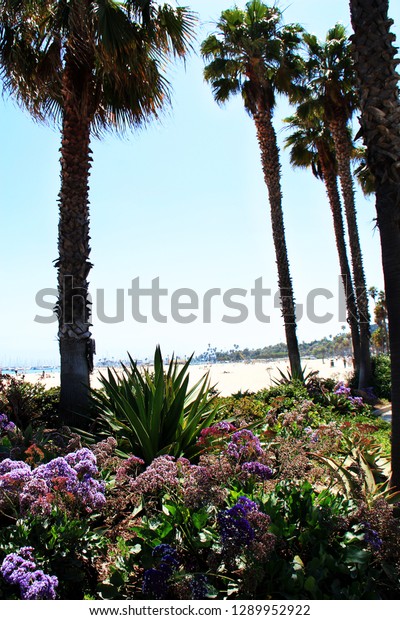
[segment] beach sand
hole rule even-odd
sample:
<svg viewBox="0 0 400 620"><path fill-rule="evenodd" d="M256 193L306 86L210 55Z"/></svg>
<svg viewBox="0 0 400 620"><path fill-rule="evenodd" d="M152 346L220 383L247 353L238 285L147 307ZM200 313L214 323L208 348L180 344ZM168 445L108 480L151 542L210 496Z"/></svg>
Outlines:
<svg viewBox="0 0 400 620"><path fill-rule="evenodd" d="M287 374L289 365L287 360L283 361L257 361L249 362L190 365L189 372L191 385L198 381L206 372L210 373L211 384L215 386L222 396L227 396L240 391L255 392L272 384L274 380L280 380L279 369ZM338 380L346 379L352 371L352 365L347 364L345 369L343 359L334 359L334 366L331 365L331 360L303 360L301 365L306 367L305 373L312 371L318 371L320 377L326 378L332 377ZM42 380L40 373L25 374L25 380L35 383L39 381L47 388L58 386L60 382L59 373L49 373ZM107 368L95 368L91 378L91 386L96 389L101 386L99 378L101 373L107 375Z"/></svg>

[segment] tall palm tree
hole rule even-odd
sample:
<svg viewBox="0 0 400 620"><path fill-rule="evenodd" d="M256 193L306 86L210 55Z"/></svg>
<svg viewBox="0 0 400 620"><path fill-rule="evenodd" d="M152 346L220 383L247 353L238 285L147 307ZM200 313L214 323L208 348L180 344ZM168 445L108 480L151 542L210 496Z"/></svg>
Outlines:
<svg viewBox="0 0 400 620"><path fill-rule="evenodd" d="M390 28L393 23L388 16L389 0L350 0L351 17L354 33L352 37L354 62L359 86L362 134L367 150L368 165L375 178L377 221L381 239L382 259L389 327L392 385L392 484L400 492L400 331L399 310L400 288L400 108L399 75L395 69L399 61L396 57L397 49L393 44L395 37Z"/></svg>
<svg viewBox="0 0 400 620"><path fill-rule="evenodd" d="M347 124L356 106L354 69L351 58L350 45L344 26L337 24L327 34L325 42L321 43L315 35L305 34L304 39L307 47L308 57L305 64L308 76L308 87L313 96L309 103L321 108L333 139L347 223L354 281L356 293L360 327L360 359L359 388L369 386L371 376L370 341L370 317L368 305L368 298L360 243L357 224L351 161L352 145L347 128Z"/></svg>
<svg viewBox="0 0 400 620"><path fill-rule="evenodd" d="M217 25L217 34L211 35L202 43L201 50L206 61L211 61L206 66L204 72L205 79L211 84L215 100L221 105L232 95L241 94L246 109L255 123L265 181L268 189L273 236L278 272L278 282L281 298L281 304L292 376L303 378L296 329L295 305L286 244L282 205L279 152L276 135L272 121L276 93L287 93L292 90L301 73L301 62L297 53L301 40L302 29L297 25L282 26L282 14L276 7L270 8L258 0L250 0L243 11L237 7L222 12Z"/></svg>
<svg viewBox="0 0 400 620"><path fill-rule="evenodd" d="M93 135L100 136L109 129L122 133L130 127L137 127L157 116L164 103L168 101L169 86L164 74L165 63L172 56L185 57L192 36L194 21L193 14L185 8L174 9L167 5L160 6L154 0L70 0L32 0L28 3L12 0L0 0L0 57L5 88L17 94L19 100L39 119L60 120L62 137L61 156L61 188L59 196L58 273L58 301L57 306L61 363L61 407L67 422L76 422L75 413L87 404L89 388L89 376L93 363L94 344L90 332L90 307L88 297L88 275L92 266L89 260L89 179L91 163L90 141ZM14 49L22 51L17 57Z"/></svg>
<svg viewBox="0 0 400 620"><path fill-rule="evenodd" d="M334 147L331 135L321 118L303 113L304 107L300 105L296 114L285 119L292 131L291 135L286 138L285 146L290 149L290 161L293 167L311 168L314 176L324 182L332 214L335 237L343 286L345 291L347 311L347 319L350 327L356 371L359 372L360 356L360 339L358 313L347 252L341 202L337 178L337 165Z"/></svg>

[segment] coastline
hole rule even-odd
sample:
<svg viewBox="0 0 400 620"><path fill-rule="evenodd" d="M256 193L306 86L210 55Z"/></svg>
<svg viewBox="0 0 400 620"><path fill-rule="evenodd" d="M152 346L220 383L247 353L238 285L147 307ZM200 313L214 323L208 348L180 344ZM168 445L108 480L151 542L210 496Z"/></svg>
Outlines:
<svg viewBox="0 0 400 620"><path fill-rule="evenodd" d="M270 386L281 378L280 371L287 374L289 366L288 360L270 361L265 360L261 361L237 362L206 364L192 364L189 368L190 382L191 386L198 381L209 371L211 385L215 386L222 396L227 396L240 391L254 392ZM332 367L332 359L320 360L302 360L302 365L306 373L313 371L318 371L321 378L333 378L338 381L346 379L353 369L352 364L348 363L344 366L343 358L334 358ZM17 376L23 376L25 380L33 383L41 382L47 389L60 385L60 373L51 371L42 376L42 371L23 374L21 371ZM107 374L108 367L96 367L91 376L91 387L95 389L101 387L100 376ZM117 368L117 373L122 373L122 368ZM153 366L149 365L150 371Z"/></svg>

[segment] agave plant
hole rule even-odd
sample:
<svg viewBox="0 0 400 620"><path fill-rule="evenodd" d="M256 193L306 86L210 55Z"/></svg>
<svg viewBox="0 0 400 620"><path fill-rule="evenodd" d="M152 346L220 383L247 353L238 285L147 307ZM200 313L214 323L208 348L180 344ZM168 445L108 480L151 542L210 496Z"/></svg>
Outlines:
<svg viewBox="0 0 400 620"><path fill-rule="evenodd" d="M307 367L305 365L302 369L302 378L298 377L294 372L293 374L289 368L287 368L287 372L283 371L279 368L277 368L280 375L280 379L276 379L272 380L272 384L276 385L287 384L291 383L294 381L300 381L307 386L308 382L315 378L319 373L319 371L312 371L314 370L307 371Z"/></svg>
<svg viewBox="0 0 400 620"><path fill-rule="evenodd" d="M342 492L349 498L360 496L371 506L378 498L383 498L389 503L397 503L400 498L400 494L390 487L390 459L382 453L381 445L374 445L366 447L357 444L356 439L344 438L347 448L342 459L325 456L313 452L311 456L323 463L330 469Z"/></svg>
<svg viewBox="0 0 400 620"><path fill-rule="evenodd" d="M164 368L161 350L157 345L154 357L154 369L151 373L148 369L141 370L129 355L130 366L123 365L123 371L120 376L114 369L108 369L108 377L100 375L102 387L101 391L92 391L92 400L98 417L104 426L112 431L118 442L120 450L132 453L142 458L148 465L157 455L168 454L176 457L183 456L190 458L194 457L201 451L201 447L197 446L197 438L202 429L211 425L215 417L222 407L216 400L217 396L210 385L209 376L207 372L193 387L189 387L189 379L188 368L192 357L181 367L173 356L167 368Z"/></svg>

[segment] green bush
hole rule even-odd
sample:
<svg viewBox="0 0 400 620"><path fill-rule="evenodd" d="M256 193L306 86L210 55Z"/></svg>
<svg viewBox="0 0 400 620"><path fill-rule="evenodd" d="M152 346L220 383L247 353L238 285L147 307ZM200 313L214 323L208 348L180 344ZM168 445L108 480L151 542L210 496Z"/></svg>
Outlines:
<svg viewBox="0 0 400 620"><path fill-rule="evenodd" d="M377 397L386 399L390 401L391 399L391 371L390 356L382 354L372 358L372 364L373 388L374 392Z"/></svg>
<svg viewBox="0 0 400 620"><path fill-rule="evenodd" d="M167 453L174 456L194 457L198 452L197 439L201 429L210 426L221 406L216 400L216 396L210 396L210 382L207 374L194 386L190 389L188 370L191 359L181 368L173 358L165 371L160 348L156 347L154 359L154 370L151 374L147 369L142 372L130 357L130 367L123 366L123 373L121 377L113 370L108 370L108 378L101 375L102 391L93 391L92 395L95 411L104 425L115 435L120 449L135 454L149 464L156 456Z"/></svg>
<svg viewBox="0 0 400 620"><path fill-rule="evenodd" d="M47 389L42 384L26 382L21 378L12 377L8 375L0 375L0 410L8 416L23 431L29 426L37 427L45 424L53 426L58 425L58 409L60 389L58 387Z"/></svg>
<svg viewBox="0 0 400 620"><path fill-rule="evenodd" d="M294 380L287 383L281 383L267 389L261 390L256 394L257 399L267 404L279 397L283 397L289 399L300 400L308 397L308 393L306 388L302 382L298 380Z"/></svg>

